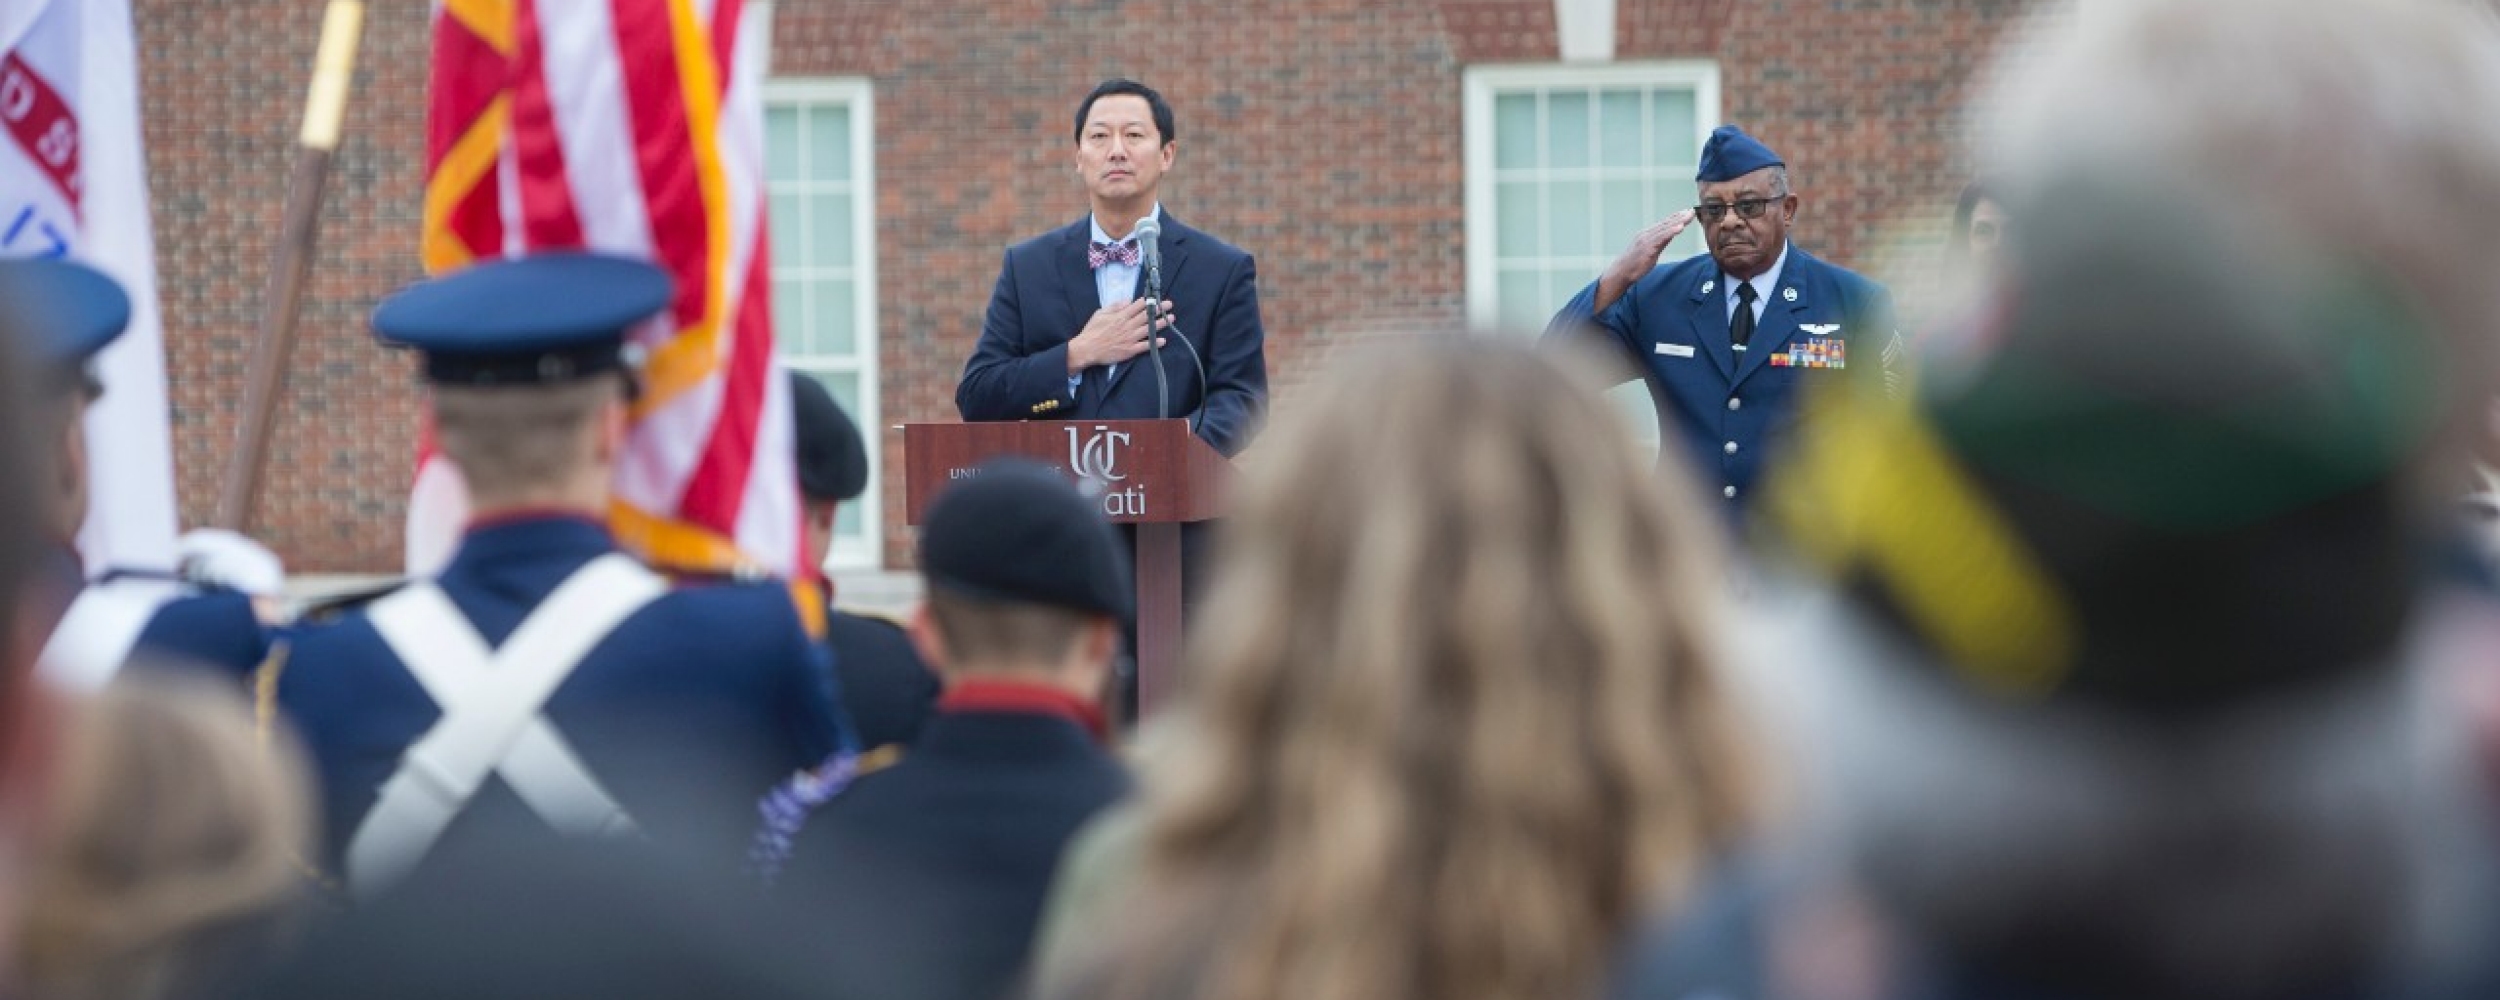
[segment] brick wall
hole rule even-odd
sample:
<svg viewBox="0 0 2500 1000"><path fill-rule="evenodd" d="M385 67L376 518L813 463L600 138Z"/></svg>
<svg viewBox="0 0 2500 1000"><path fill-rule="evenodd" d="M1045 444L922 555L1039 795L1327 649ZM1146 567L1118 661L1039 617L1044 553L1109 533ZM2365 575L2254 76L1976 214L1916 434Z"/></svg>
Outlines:
<svg viewBox="0 0 2500 1000"><path fill-rule="evenodd" d="M1171 212L1258 254L1272 378L1281 407L1336 348L1389 334L1455 325L1465 314L1461 74L1470 62L1551 62L1557 44L1550 0L781 0L776 9L774 71L779 76L868 76L876 87L882 423L953 419L952 384L972 346L1003 247L1081 216L1086 200L1070 165L1072 102L1101 77L1130 74L1156 85L1177 105L1180 155L1162 195ZM1963 178L1954 147L1962 98L1988 44L2025 6L2010 0L1618 0L1618 59L1715 57L1723 68L1723 112L1787 154L1807 201L1798 239L1848 264L1922 263L1914 249ZM319 7L275 0L137 0L185 523L206 521L232 444L249 332L255 328ZM373 347L362 318L381 293L417 274L425 42L422 3L373 4L348 143L342 151L258 530L300 570L378 570L396 566L416 403L405 361ZM898 448L888 448L887 511L901 510ZM904 559L906 531L889 524L888 557Z"/></svg>
<svg viewBox="0 0 2500 1000"><path fill-rule="evenodd" d="M297 0L137 0L143 100L164 312L182 518L186 527L210 520L232 454L252 342L256 336L322 7ZM400 561L400 524L413 456L414 382L408 362L375 346L364 319L381 294L421 273L415 252L420 220L425 62L425 4L371 3L345 141L337 157L290 373L289 400L274 435L255 532L300 571L396 569Z"/></svg>

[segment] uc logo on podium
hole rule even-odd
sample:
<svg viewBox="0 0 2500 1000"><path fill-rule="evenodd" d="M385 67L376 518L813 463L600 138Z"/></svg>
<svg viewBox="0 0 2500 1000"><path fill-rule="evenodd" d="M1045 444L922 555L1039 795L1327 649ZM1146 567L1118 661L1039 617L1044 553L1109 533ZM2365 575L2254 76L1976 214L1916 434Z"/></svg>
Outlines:
<svg viewBox="0 0 2500 1000"><path fill-rule="evenodd" d="M1081 478L1110 482L1125 480L1126 474L1118 470L1119 459L1131 436L1128 432L1113 432L1105 425L1096 425L1091 434L1081 437L1078 427L1068 425L1065 429L1069 444L1069 470Z"/></svg>

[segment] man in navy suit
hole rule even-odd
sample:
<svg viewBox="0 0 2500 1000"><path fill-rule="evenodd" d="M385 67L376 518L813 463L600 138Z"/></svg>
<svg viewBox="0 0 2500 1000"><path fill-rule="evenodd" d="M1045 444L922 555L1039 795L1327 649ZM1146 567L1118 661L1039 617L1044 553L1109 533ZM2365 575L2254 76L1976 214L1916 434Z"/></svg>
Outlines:
<svg viewBox="0 0 2500 1000"><path fill-rule="evenodd" d="M955 398L966 421L1187 418L1199 436L1229 458L1247 447L1257 432L1266 406L1267 385L1254 262L1250 254L1168 216L1158 202L1159 183L1176 158L1173 110L1156 91L1132 80L1110 80L1094 88L1075 115L1075 163L1093 205L1090 216L1007 250L976 350L967 364ZM1148 303L1143 294L1147 275L1135 232L1139 219L1159 220L1163 303ZM1149 306L1160 304L1164 323L1158 347L1169 391L1169 411L1159 415L1157 382L1148 352Z"/></svg>
<svg viewBox="0 0 2500 1000"><path fill-rule="evenodd" d="M1109 750L1098 700L1131 605L1129 581L1118 543L1094 504L1051 469L1013 460L992 463L936 500L923 526L921 561L929 593L911 628L916 643L951 682L919 739L893 767L863 776L806 821L779 886L793 904L820 915L823 961L842 981L844 995L982 1000L1005 996L1023 967L1060 854L1077 828L1127 791L1129 779Z"/></svg>
<svg viewBox="0 0 2500 1000"><path fill-rule="evenodd" d="M1749 499L1768 454L1776 452L1797 416L1804 389L1871 370L1891 387L1900 350L1889 292L1871 280L1813 257L1787 238L1800 204L1781 158L1735 126L1721 126L1704 145L1697 175L1699 204L1642 230L1620 258L1557 313L1546 334L1548 341L1590 341L1623 358L1645 379L1656 404L1664 453L1681 448L1689 466L1736 519ZM1696 217L1704 226L1710 253L1660 268L1657 256Z"/></svg>
<svg viewBox="0 0 2500 1000"><path fill-rule="evenodd" d="M628 836L683 850L709 850L725 871L739 863L757 799L783 778L826 761L843 744L826 656L805 629L791 594L776 582L679 588L619 551L602 523L614 466L626 439L626 405L634 373L623 332L667 307L673 292L664 272L642 261L589 254L553 254L484 264L406 288L376 309L372 325L384 339L422 351L443 451L461 467L471 490L474 518L447 567L332 623L304 630L277 659L276 696L316 759L333 862L361 898L436 866L443 871L545 835Z"/></svg>
<svg viewBox="0 0 2500 1000"><path fill-rule="evenodd" d="M108 682L128 663L200 665L240 680L260 664L270 643L250 597L233 588L202 586L164 572L113 570L91 581L74 543L87 513L91 450L84 429L84 412L103 389L91 370L94 357L123 333L132 310L126 292L111 278L87 266L63 259L17 259L0 262L0 300L11 304L28 357L36 363L43 394L36 407L55 467L41 477L44 526L54 541L39 562L38 618L49 633L39 659L41 676L56 687L87 691Z"/></svg>

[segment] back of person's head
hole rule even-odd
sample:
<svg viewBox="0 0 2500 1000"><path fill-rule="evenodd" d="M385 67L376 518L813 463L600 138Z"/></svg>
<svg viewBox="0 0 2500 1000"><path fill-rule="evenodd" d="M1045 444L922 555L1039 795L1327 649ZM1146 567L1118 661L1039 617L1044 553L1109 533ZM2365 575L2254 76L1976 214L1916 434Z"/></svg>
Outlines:
<svg viewBox="0 0 2500 1000"><path fill-rule="evenodd" d="M1682 477L1656 469L1575 364L1521 344L1436 337L1351 357L1312 388L1244 476L1201 629L1192 639L1185 702L1150 776L1148 860L1128 964L1136 982L1201 981L1204 1000L1557 997L1585 990L1624 922L1650 899L1677 895L1745 826L1749 792L1712 632L1724 586L1710 514L1688 506ZM1202 957L1202 980L1171 966Z"/></svg>
<svg viewBox="0 0 2500 1000"><path fill-rule="evenodd" d="M264 746L245 701L224 687L167 671L128 676L75 707L65 734L39 839L20 956L30 995L48 998L141 998L207 995L236 984L285 943L299 892L309 885L298 860L310 846L314 825L308 777L290 742Z"/></svg>
<svg viewBox="0 0 2500 1000"><path fill-rule="evenodd" d="M942 647L932 659L949 671L1018 667L1053 667L1071 659L1090 635L1104 643L1131 613L1132 596L1121 544L1096 504L1054 470L1023 460L994 460L942 493L928 511L921 531L920 564L927 583L926 613Z"/></svg>
<svg viewBox="0 0 2500 1000"><path fill-rule="evenodd" d="M1980 167L2000 181L2012 214L2027 219L2040 181L2079 170L2190 183L2225 193L2235 213L2283 226L2287 240L2341 248L2355 260L2375 262L2412 297L2448 343L2458 385L2451 434L2478 429L2500 357L2491 317L2500 314L2500 282L2491 282L2489 261L2500 259L2500 127L2489 110L2500 105L2500 20L2488 5L2450 0L2095 0L2070 6L1998 57L1994 82L1973 101ZM2441 468L2441 503L2452 502L2450 469ZM2164 241L2175 226L2146 230L2147 243Z"/></svg>
<svg viewBox="0 0 2500 1000"><path fill-rule="evenodd" d="M1813 410L1766 495L1766 522L1844 600L1782 624L1798 643L1760 665L1795 681L1779 703L1829 838L1862 888L1929 948L1988 977L2100 998L2297 998L2344 985L2387 956L2418 899L2413 837L2464 790L2453 765L2405 749L2437 730L2401 669L2423 602L2433 525L2406 488L2445 406L2446 342L2397 276L2332 244L2307 242L2210 187L2090 170L2031 182L2043 196L2016 230L2005 289L1968 356L1927 372L1907 399L1833 394Z"/></svg>
<svg viewBox="0 0 2500 1000"><path fill-rule="evenodd" d="M488 386L437 385L432 391L433 414L440 447L460 469L472 493L482 502L546 492L580 476L599 460L597 424L604 408L622 405L623 389L619 377L605 375L557 385Z"/></svg>

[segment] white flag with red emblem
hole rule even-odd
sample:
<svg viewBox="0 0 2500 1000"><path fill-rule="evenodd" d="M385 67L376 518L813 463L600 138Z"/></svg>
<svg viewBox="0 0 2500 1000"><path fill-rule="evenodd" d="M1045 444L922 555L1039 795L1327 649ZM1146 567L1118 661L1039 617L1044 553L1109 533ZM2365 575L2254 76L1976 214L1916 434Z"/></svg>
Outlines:
<svg viewBox="0 0 2500 1000"><path fill-rule="evenodd" d="M99 269L120 283L132 302L127 332L95 360L104 393L86 413L89 509L78 543L91 571L109 567L172 570L177 522L163 346L142 138L134 31L129 0L0 0L0 141L0 256L67 256Z"/></svg>

